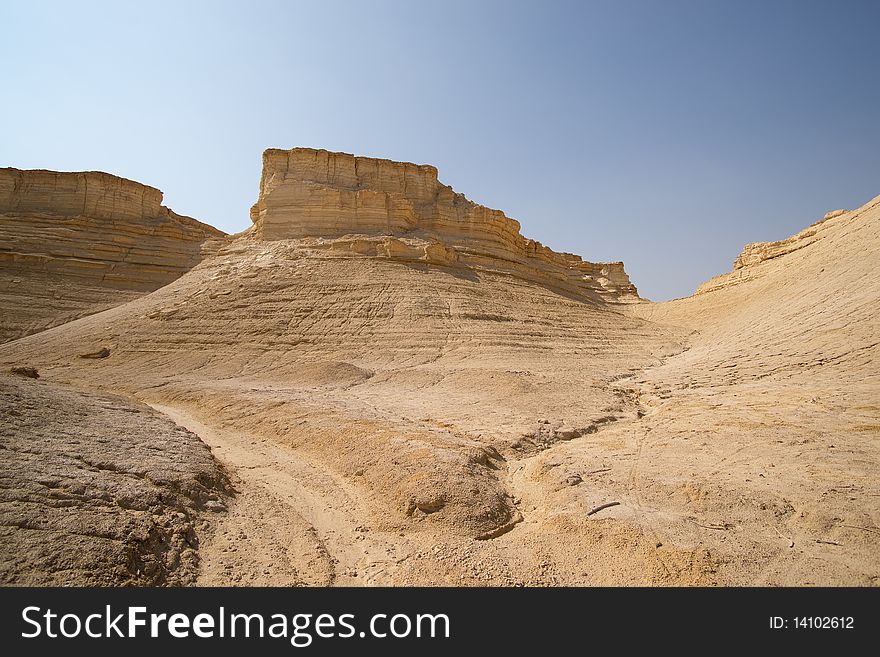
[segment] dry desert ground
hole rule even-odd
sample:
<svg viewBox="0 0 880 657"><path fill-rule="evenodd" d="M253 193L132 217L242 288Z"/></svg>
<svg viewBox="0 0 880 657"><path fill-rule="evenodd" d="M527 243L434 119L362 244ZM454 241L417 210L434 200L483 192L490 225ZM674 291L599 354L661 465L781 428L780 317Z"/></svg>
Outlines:
<svg viewBox="0 0 880 657"><path fill-rule="evenodd" d="M252 228L231 236L163 207L159 190L107 174L0 169L0 552L0 583L8 585L431 585L480 586L633 585L878 585L880 567L880 196L857 209L804 218L805 230L783 241L748 245L729 273L710 280L688 298L655 304L641 299L620 263L590 263L524 238L516 221L472 202L439 181L436 168L310 149L266 150Z"/></svg>

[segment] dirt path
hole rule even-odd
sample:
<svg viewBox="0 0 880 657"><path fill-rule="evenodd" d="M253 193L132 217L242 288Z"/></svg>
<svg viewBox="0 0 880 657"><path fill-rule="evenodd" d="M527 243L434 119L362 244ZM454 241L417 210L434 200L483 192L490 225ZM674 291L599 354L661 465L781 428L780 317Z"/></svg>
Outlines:
<svg viewBox="0 0 880 657"><path fill-rule="evenodd" d="M181 409L155 404L154 408L201 437L229 472L237 491L235 499L214 533L200 549L202 568L198 583L202 585L392 585L398 565L411 551L405 540L398 535L372 530L356 521L367 515L366 506L358 493L343 479L291 449L232 431L217 430L200 422Z"/></svg>

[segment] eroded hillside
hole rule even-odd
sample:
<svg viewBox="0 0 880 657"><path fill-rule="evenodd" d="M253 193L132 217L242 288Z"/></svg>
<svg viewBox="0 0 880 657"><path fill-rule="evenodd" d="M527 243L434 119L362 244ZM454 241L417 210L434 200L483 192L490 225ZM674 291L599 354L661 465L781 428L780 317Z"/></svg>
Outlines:
<svg viewBox="0 0 880 657"><path fill-rule="evenodd" d="M102 172L62 172L0 168L0 343L126 302L169 283L200 261L200 247L207 239L221 237L223 233L201 222L177 214L161 205L162 193L154 188Z"/></svg>
<svg viewBox="0 0 880 657"><path fill-rule="evenodd" d="M146 401L201 436L233 474L239 494L203 551L202 583L305 584L873 584L878 578L878 380L876 324L879 285L874 267L880 221L876 204L826 221L810 246L744 262L749 275L686 300L662 304L640 303L621 266L588 264L520 237L515 221L471 203L436 181L436 169L304 149L268 151L252 231L224 245L172 284L118 307L0 347L0 363L37 366L47 379L75 386L96 385ZM108 357L82 360L76 354L104 349Z"/></svg>
<svg viewBox="0 0 880 657"><path fill-rule="evenodd" d="M230 490L227 478L200 439L144 405L110 394L72 390L24 376L1 375L0 380L0 444L3 456L0 484L0 584L37 586L178 585L193 583L199 570L198 544L207 535L208 518L223 508Z"/></svg>

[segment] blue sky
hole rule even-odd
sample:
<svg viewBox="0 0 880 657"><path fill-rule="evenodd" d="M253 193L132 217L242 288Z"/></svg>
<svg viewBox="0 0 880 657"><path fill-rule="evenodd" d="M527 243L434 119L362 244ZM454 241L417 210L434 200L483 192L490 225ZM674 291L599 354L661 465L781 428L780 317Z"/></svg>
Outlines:
<svg viewBox="0 0 880 657"><path fill-rule="evenodd" d="M118 3L7 1L3 5L0 86L0 166L70 170L104 170L162 188L167 206L233 233L249 226L248 207L256 200L262 149L309 146L436 165L443 181L477 202L503 210L522 223L524 235L595 261L622 260L642 295L657 300L688 295L701 281L727 270L745 242L785 238L835 208L859 206L880 192L880 2L757 1L437 2L184 2Z"/></svg>

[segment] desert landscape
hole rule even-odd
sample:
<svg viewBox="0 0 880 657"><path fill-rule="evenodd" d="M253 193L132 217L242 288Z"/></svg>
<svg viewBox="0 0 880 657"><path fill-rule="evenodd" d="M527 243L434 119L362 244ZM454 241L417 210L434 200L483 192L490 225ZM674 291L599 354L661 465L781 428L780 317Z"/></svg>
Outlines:
<svg viewBox="0 0 880 657"><path fill-rule="evenodd" d="M522 236L518 221L473 202L440 181L435 167L298 147L266 150L250 229L232 236L164 207L160 190L106 173L0 169L0 448L0 583L5 585L502 586L877 586L880 580L880 196L851 211L821 208L789 239L746 245L730 272L707 281L690 297L655 304L640 297L620 262L593 263Z"/></svg>

